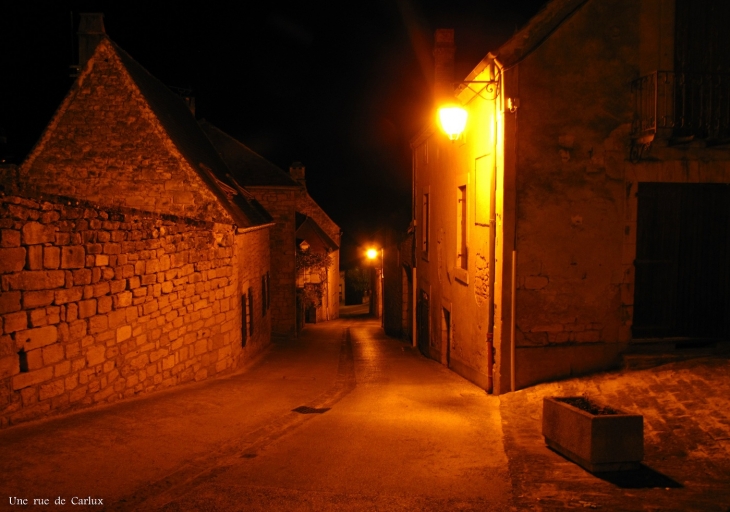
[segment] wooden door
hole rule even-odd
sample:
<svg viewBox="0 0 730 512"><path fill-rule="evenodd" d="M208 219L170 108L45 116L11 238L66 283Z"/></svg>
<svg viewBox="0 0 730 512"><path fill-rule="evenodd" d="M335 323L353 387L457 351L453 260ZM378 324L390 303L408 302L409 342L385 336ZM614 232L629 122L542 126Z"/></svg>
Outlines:
<svg viewBox="0 0 730 512"><path fill-rule="evenodd" d="M728 327L730 262L730 186L723 184L640 183L638 196L636 272L633 329L633 338L685 338L690 340L725 339L730 331Z"/></svg>

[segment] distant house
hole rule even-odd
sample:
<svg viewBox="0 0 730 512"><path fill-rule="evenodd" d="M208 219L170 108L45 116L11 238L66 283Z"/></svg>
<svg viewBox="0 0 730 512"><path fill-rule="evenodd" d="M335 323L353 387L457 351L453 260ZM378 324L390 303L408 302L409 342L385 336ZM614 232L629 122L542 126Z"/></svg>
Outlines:
<svg viewBox="0 0 730 512"><path fill-rule="evenodd" d="M288 174L218 128L205 121L201 121L202 128L235 178L272 216L275 222L271 236L272 243L271 254L272 261L271 294L273 334L279 336L289 336L297 333L301 323L296 321L301 312L297 304L297 275L296 266L297 236L297 215L301 214L309 219L308 224L314 223L328 238L331 244L332 267L328 273L327 295L317 314L318 320L338 318L339 314L339 257L340 229L311 197L306 188L304 165L293 163Z"/></svg>
<svg viewBox="0 0 730 512"><path fill-rule="evenodd" d="M339 270L335 265L335 261L331 261L328 265L314 268L300 264L297 273L297 288L301 319L309 323L330 320L330 315L339 310L339 289L337 289L337 301L331 288L338 285L339 275L333 276L334 272L339 274ZM324 256L332 259L332 255L339 249L338 245L326 234L312 218L297 212L296 219L297 258L303 261L312 255L319 255L313 260L318 263ZM311 297L314 290L315 296Z"/></svg>
<svg viewBox="0 0 730 512"><path fill-rule="evenodd" d="M499 394L543 381L617 366L623 353L641 350L710 345L729 338L730 254L726 241L730 238L730 81L730 40L723 35L730 20L730 4L720 0L552 0L502 47L486 55L453 91L454 31L437 30L435 56L439 101L460 103L469 114L465 132L454 143L429 124L412 142L414 158L414 222L417 275L415 335L423 352L483 387Z"/></svg>
<svg viewBox="0 0 730 512"><path fill-rule="evenodd" d="M105 35L101 15L82 15L80 31L80 70L76 81L16 175L6 173L5 194L0 197L0 383L0 426L100 402L108 402L232 370L266 346L271 340L270 287L270 232L274 225L271 215L235 180L183 100L169 90Z"/></svg>

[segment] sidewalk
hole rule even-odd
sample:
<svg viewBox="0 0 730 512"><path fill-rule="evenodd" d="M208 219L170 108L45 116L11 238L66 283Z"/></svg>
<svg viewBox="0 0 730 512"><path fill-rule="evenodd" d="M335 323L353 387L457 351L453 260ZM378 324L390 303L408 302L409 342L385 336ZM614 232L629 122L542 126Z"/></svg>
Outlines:
<svg viewBox="0 0 730 512"><path fill-rule="evenodd" d="M616 511L730 511L730 358L726 355L683 361L645 370L613 372L540 385L500 397L505 445L515 492L517 510L598 509ZM547 448L541 433L542 398L546 396L573 396L585 394L605 404L644 416L644 466L640 471L609 474L600 479Z"/></svg>

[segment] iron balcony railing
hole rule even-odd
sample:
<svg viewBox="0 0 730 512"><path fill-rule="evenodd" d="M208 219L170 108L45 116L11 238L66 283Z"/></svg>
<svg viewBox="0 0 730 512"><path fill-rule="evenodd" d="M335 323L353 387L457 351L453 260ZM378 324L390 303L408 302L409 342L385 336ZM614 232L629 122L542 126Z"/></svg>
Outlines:
<svg viewBox="0 0 730 512"><path fill-rule="evenodd" d="M710 142L723 143L730 142L730 74L685 73L664 71L658 71L631 82L635 102L634 119L632 126L632 135L633 139L664 138L675 141L704 140Z"/></svg>

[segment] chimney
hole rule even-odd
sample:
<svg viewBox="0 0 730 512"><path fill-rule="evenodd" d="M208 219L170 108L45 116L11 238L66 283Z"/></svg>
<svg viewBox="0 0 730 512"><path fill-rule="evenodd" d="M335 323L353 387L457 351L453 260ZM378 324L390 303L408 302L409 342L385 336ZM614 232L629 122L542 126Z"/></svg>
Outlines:
<svg viewBox="0 0 730 512"><path fill-rule="evenodd" d="M290 166L289 172L291 177L298 182L304 187L306 188L305 167L302 163L297 161L298 162L293 162Z"/></svg>
<svg viewBox="0 0 730 512"><path fill-rule="evenodd" d="M454 33L454 29L437 29L434 38L434 48L433 52L434 58L434 96L437 103L454 99L454 68L455 54Z"/></svg>
<svg viewBox="0 0 730 512"><path fill-rule="evenodd" d="M97 45L106 35L103 20L103 13L80 13L79 30L78 28L79 58L79 70L83 68L95 50Z"/></svg>

